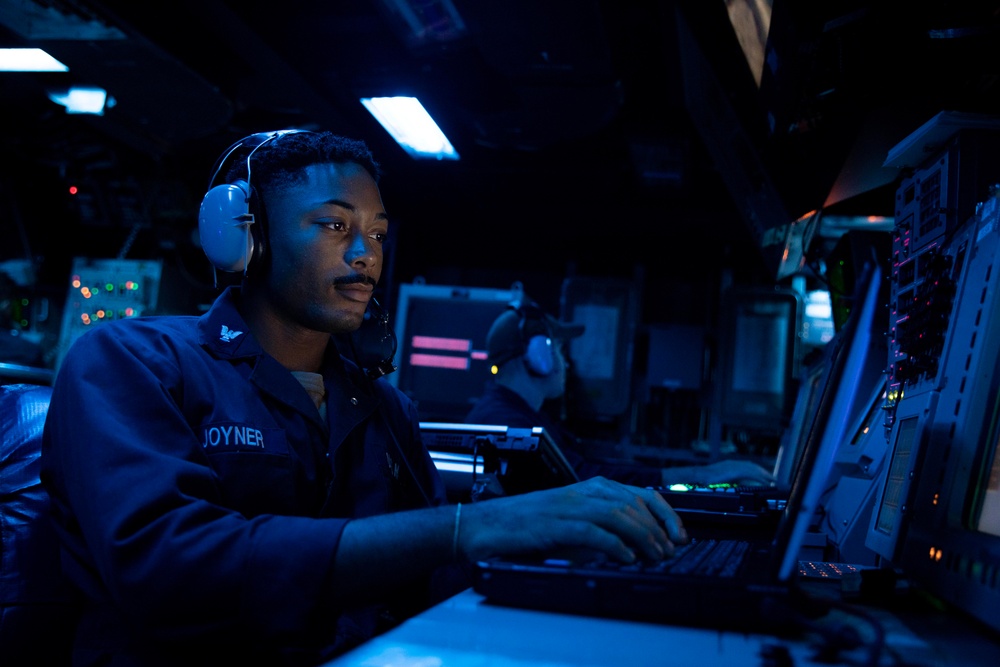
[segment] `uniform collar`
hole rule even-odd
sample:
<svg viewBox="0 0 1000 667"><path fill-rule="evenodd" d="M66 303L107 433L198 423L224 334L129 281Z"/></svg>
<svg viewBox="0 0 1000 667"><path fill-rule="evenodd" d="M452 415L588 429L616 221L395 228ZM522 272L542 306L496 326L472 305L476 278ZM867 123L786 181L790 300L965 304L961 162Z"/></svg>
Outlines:
<svg viewBox="0 0 1000 667"><path fill-rule="evenodd" d="M199 320L198 325L200 344L212 352L216 357L233 359L260 355L264 351L251 333L236 305L240 291L238 286L229 286L216 299L212 306Z"/></svg>
<svg viewBox="0 0 1000 667"><path fill-rule="evenodd" d="M239 359L262 358L260 362L254 362L253 381L265 391L311 415L315 410L291 373L265 352L250 330L237 308L240 292L239 286L229 286L220 294L207 312L198 319L199 343L217 358L235 360ZM375 409L376 400L365 385L363 371L343 359L331 337L321 371L330 396L339 404L348 403L358 408L349 412L355 416L342 419L338 429L347 430Z"/></svg>

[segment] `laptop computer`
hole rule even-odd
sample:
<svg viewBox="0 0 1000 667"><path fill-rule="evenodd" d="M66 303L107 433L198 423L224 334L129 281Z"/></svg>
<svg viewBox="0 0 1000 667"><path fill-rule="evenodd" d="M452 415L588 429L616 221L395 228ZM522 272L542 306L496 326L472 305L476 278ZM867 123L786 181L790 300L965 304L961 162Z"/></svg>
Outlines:
<svg viewBox="0 0 1000 667"><path fill-rule="evenodd" d="M865 342L864 332L858 334L858 321L870 316L869 307L874 307L874 299L866 298L830 344L829 368L823 371L837 381L825 383L817 404L817 419L807 431L785 505L773 531L744 533L719 525L687 526L693 542L662 562L625 565L589 554L486 559L473 564L473 589L493 604L604 617L751 631L782 632L810 599L797 584L800 567L800 554L827 486L844 430L839 426L856 401L849 391L838 391L838 386L856 386L865 350L854 349Z"/></svg>
<svg viewBox="0 0 1000 667"><path fill-rule="evenodd" d="M832 347L803 370L790 422L781 439L779 449L771 472L776 482L770 486L744 485L735 483L691 484L681 482L664 486L655 487L686 522L741 523L747 525L771 522L785 508L790 490L805 450L805 443L815 428L826 426L820 407L820 400L827 388L833 385L832 354L836 349Z"/></svg>
<svg viewBox="0 0 1000 667"><path fill-rule="evenodd" d="M794 407L789 423L782 436L772 472L776 483L772 486L750 486L735 484L677 484L656 488L686 521L743 522L768 523L785 505L794 480L801 470L802 458L809 440L819 434L836 442L840 451L850 446L853 426L872 403L866 400L868 388L883 384L884 356L872 342L873 331L883 326L878 316L879 294L883 280L881 268L875 262L864 266L858 279L850 326L844 326L819 357L808 364L801 373Z"/></svg>
<svg viewBox="0 0 1000 667"><path fill-rule="evenodd" d="M794 486L773 537L742 537L724 529L716 533L691 527L692 543L679 549L679 554L663 562L627 566L586 554L554 558L498 558L479 561L473 565L473 589L490 603L524 608L644 621L686 624L733 629L775 631L787 626L789 615L796 606L794 576L798 569L798 554L826 479L822 473L830 469L834 447L816 447L810 483Z"/></svg>

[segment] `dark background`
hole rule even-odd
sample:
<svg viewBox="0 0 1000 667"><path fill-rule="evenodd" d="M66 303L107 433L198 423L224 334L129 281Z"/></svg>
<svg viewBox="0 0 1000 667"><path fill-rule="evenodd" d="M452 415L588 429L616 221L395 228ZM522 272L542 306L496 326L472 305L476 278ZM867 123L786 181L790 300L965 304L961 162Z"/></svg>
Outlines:
<svg viewBox="0 0 1000 667"><path fill-rule="evenodd" d="M397 284L423 279L429 283L506 288L517 280L550 311L558 309L562 280L569 275L635 279L642 287L641 322L715 326L723 291L730 286L787 286L778 248L766 244L768 234L816 210L839 225L822 225L801 259L809 286L825 283L819 262L835 250L845 229L865 228L864 216L892 216L900 169L882 167L889 150L941 110L997 114L1000 2L774 1L768 52L760 87L755 82L727 17L725 1L465 0L246 3L223 0L132 1L128 0L0 0L0 46L41 46L71 67L68 74L0 73L0 261L27 260L38 272L32 295L50 298L57 313L73 256L165 259L162 310L194 312L215 296L211 273L195 239L197 209L215 159L229 144L250 133L287 127L330 129L367 140L384 166L383 198L394 224L383 288L389 309ZM416 161L400 150L357 100L363 95L419 95L462 156L459 162ZM117 102L100 117L68 116L45 92L70 84L104 86ZM429 27L418 35L404 25L401 8L423 17ZM451 3L461 18L463 30L446 20Z"/></svg>

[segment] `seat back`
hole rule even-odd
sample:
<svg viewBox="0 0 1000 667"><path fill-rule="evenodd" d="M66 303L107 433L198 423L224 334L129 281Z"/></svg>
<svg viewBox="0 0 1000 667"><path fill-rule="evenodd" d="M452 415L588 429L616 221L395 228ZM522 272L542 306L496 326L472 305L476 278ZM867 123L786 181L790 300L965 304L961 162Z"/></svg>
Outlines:
<svg viewBox="0 0 1000 667"><path fill-rule="evenodd" d="M50 500L39 478L42 432L52 390L49 386L26 384L0 385L0 662L6 665L68 665L73 631L78 615L74 590L60 570L58 539L48 516Z"/></svg>

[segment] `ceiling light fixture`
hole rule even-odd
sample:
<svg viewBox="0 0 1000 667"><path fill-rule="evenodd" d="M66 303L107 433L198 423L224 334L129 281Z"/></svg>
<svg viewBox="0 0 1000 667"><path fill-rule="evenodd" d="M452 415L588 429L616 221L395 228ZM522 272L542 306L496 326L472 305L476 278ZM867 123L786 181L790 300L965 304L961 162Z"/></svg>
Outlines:
<svg viewBox="0 0 1000 667"><path fill-rule="evenodd" d="M57 92L50 92L47 97L55 103L65 107L67 114L89 114L103 116L105 108L110 108L114 106L116 100L108 95L104 89L96 87L71 87L66 90Z"/></svg>
<svg viewBox="0 0 1000 667"><path fill-rule="evenodd" d="M67 72L69 68L40 48L0 48L0 71L17 72Z"/></svg>
<svg viewBox="0 0 1000 667"><path fill-rule="evenodd" d="M388 17L392 26L409 47L424 47L429 45L453 43L467 36L468 31L464 21L451 0L380 0L380 4Z"/></svg>
<svg viewBox="0 0 1000 667"><path fill-rule="evenodd" d="M365 107L408 154L417 159L458 160L459 156L450 142L430 115L415 97L381 97L361 98L361 102Z"/></svg>

